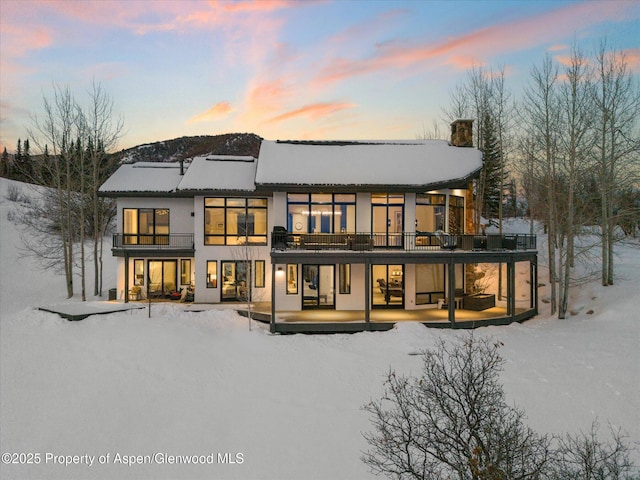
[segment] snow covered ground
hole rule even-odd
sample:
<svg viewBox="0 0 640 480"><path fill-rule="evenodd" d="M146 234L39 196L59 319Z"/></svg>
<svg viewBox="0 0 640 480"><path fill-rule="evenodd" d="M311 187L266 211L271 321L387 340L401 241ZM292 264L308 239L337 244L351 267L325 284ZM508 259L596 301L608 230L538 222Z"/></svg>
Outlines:
<svg viewBox="0 0 640 480"><path fill-rule="evenodd" d="M270 335L266 327L256 323L249 332L247 320L228 309L188 312L178 304L153 305L151 319L146 310L96 316L72 323L36 308L41 305L66 302L63 278L40 268L34 260L17 256L21 233L6 217L16 206L6 198L9 181L0 178L0 382L0 452L24 454L37 465L1 464L1 479L359 479L372 478L359 457L367 447L361 433L370 429L368 415L359 407L381 394L383 378L390 368L404 372L417 372L422 359L414 354L433 345L438 338L455 338L468 332L428 329L419 324L405 323L388 332L322 336ZM594 419L624 428L634 442L640 439L640 247L637 241L617 246L617 285L605 289L594 282L579 288L571 302L576 315L562 321L548 316L548 305L541 303L542 315L523 324L477 329L476 334L501 340L507 364L502 376L508 400L527 410L529 424L543 434L588 429ZM107 287L115 282L114 262L110 262L104 283Z"/></svg>

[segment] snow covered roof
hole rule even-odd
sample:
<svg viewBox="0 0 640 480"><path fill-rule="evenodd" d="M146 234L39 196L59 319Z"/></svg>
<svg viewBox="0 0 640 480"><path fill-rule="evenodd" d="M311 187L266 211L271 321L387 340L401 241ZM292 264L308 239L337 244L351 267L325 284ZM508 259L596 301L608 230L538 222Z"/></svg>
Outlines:
<svg viewBox="0 0 640 480"><path fill-rule="evenodd" d="M178 187L179 191L188 191L193 192L209 190L253 191L255 187L256 158L249 156L216 156L210 155L205 157L196 157L190 165Z"/></svg>
<svg viewBox="0 0 640 480"><path fill-rule="evenodd" d="M482 166L482 156L480 150L451 146L447 141L407 141L337 142L296 142L262 141L256 177L256 185L307 186L362 186L431 187L467 180L476 175Z"/></svg>
<svg viewBox="0 0 640 480"><path fill-rule="evenodd" d="M161 163L145 162L123 165L99 188L102 194L113 196L127 194L142 195L161 194L189 195L207 191L250 192L282 187L295 188L319 188L402 189L419 191L458 186L477 175L482 165L482 153L474 148L453 147L446 141L409 140L405 141L286 142L276 141L263 141L258 159L251 156L212 155L195 158L181 176L179 163Z"/></svg>
<svg viewBox="0 0 640 480"><path fill-rule="evenodd" d="M118 170L101 185L99 192L107 194L124 193L167 193L174 192L183 177L180 174L180 165L176 163L138 162L139 163L121 165Z"/></svg>

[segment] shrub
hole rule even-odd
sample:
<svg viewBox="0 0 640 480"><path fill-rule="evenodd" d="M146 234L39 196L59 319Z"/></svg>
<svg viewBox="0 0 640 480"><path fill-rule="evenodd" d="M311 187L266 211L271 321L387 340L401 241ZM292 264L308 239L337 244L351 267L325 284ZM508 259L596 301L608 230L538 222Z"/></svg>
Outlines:
<svg viewBox="0 0 640 480"><path fill-rule="evenodd" d="M364 434L370 448L361 458L374 473L400 479L445 479L449 478L483 480L540 479L550 457L550 439L546 436L539 436L524 424L524 412L506 404L504 392L498 378L504 362L498 351L500 344L471 337L449 346L442 340L435 349L424 352L422 375L417 378L399 375L390 370L386 380L386 392L381 400L371 402L362 408L371 414L374 432Z"/></svg>

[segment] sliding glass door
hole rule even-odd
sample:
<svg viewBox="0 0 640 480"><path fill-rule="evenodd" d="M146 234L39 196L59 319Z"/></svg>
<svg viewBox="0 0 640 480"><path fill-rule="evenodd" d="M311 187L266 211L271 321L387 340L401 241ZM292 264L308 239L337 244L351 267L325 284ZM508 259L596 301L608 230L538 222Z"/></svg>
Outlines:
<svg viewBox="0 0 640 480"><path fill-rule="evenodd" d="M334 265L303 265L303 290L302 309L308 309L327 308L331 309L335 308Z"/></svg>

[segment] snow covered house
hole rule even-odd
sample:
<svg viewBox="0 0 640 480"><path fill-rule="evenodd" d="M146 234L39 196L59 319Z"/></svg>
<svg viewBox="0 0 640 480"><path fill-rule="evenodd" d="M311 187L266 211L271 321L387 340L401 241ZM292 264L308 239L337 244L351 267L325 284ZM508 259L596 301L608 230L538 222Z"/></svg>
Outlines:
<svg viewBox="0 0 640 480"><path fill-rule="evenodd" d="M189 164L139 163L122 166L102 185L100 194L117 198L117 232L113 238L113 253L118 262L118 298L125 302L147 298L184 298L200 303L245 302L249 296L276 332L328 332L388 329L399 319L419 320L434 326L473 326L521 321L537 314L537 253L534 235L490 235L474 231L471 181L479 175L482 165L482 154L471 146L471 120L453 122L451 141L263 141L258 157L200 156Z"/></svg>

